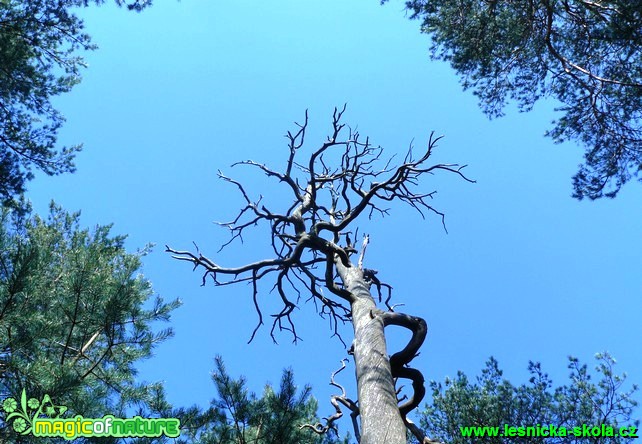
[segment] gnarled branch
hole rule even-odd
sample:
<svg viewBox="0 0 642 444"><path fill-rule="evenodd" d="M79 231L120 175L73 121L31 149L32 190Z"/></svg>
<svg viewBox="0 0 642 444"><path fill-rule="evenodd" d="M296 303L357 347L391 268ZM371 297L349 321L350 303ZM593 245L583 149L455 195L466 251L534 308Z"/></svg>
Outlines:
<svg viewBox="0 0 642 444"><path fill-rule="evenodd" d="M298 338L291 317L297 302L288 296L292 291L298 295L303 290L309 292L323 315L327 314L333 318L334 333L338 335L337 325L349 319L352 296L342 285L335 283L336 269L334 262L336 256L345 267L352 267L350 257L355 251L348 241L348 228L364 213L386 215L387 209L380 206L383 202L397 200L407 203L423 216L425 211L433 212L443 219L444 215L429 204L435 192L416 193L411 189L417 185L420 176L441 171L452 172L471 182L462 172L463 166L448 164L426 165L439 138L431 134L426 149L421 156L415 157L410 147L401 165L392 168L392 158L377 168L383 150L341 123L346 106L333 112L331 134L325 143L312 152L306 162L297 162L303 144L308 124L308 112L295 133L287 132L289 153L284 172L279 172L266 165L250 160L238 162L233 165L257 168L271 179L275 179L291 190L294 203L284 212L273 211L262 203L262 195L253 200L244 185L219 171L218 178L235 186L241 194L244 204L234 219L220 224L230 230L231 238L220 249L242 238L246 229L262 224L267 224L270 232L273 257L235 267L224 267L201 253L197 246L195 252L165 247L173 258L191 263L195 269L203 269L203 286L209 278L216 285L227 285L243 282L252 282L253 296L259 320L250 340L264 321L257 300L257 281L270 274L275 276L274 291L278 294L283 304L281 310L273 315L271 335L275 341L275 330L290 331L295 342ZM326 288L336 299L323 294L322 287ZM346 246L339 243L341 238L346 238Z"/></svg>

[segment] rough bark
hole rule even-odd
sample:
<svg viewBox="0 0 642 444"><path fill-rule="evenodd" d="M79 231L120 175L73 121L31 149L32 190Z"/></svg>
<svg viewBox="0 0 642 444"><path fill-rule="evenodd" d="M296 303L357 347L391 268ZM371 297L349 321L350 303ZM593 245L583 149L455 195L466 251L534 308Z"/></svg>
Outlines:
<svg viewBox="0 0 642 444"><path fill-rule="evenodd" d="M387 350L382 316L372 316L378 309L360 269L354 266L347 268L340 261L336 261L337 270L345 288L354 296L351 308L355 335L353 345L361 423L361 444L406 444L406 427L399 413L396 393Z"/></svg>

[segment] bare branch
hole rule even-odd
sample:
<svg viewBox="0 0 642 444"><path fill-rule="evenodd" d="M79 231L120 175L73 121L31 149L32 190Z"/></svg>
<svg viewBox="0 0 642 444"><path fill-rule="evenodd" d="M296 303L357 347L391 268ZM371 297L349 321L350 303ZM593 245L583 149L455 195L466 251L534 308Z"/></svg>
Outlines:
<svg viewBox="0 0 642 444"><path fill-rule="evenodd" d="M337 431L334 423L344 415L339 405L339 402L351 411L351 416L353 428L358 443L360 440L360 433L357 418L359 414L359 409L355 402L348 398L344 387L336 382L335 379L336 375L346 368L346 359L342 359L340 368L332 373L330 385L341 389L341 395L335 395L331 396L331 403L335 409L335 413L329 417L323 418L326 422L324 426L322 423L313 424L304 424L300 426L301 429L308 428L319 434L323 434L331 430Z"/></svg>
<svg viewBox="0 0 642 444"><path fill-rule="evenodd" d="M442 441L434 440L426 436L426 435L414 422L407 418L404 419L407 428L416 438L421 444L444 444Z"/></svg>
<svg viewBox="0 0 642 444"><path fill-rule="evenodd" d="M257 169L289 189L293 198L288 210L275 211L262 202L262 195L255 199L243 184L219 171L218 178L233 185L240 193L243 205L233 220L218 224L230 230L231 237L220 249L242 239L247 229L267 225L270 235L270 257L235 267L225 267L204 255L196 248L195 252L179 250L166 246L166 250L175 259L191 263L194 268L203 270L202 281L211 280L217 287L251 281L253 302L258 315L258 322L251 335L250 342L264 322L258 299L258 281L270 274L274 274L275 280L272 288L281 301L281 308L274 314L270 334L275 342L276 330L289 332L295 342L298 338L292 316L300 301L301 291L309 294L321 316L328 315L335 335L339 336L338 325L350 319L351 311L348 305L353 302L354 296L341 284L335 283L337 258L346 269L353 266L350 256L356 252L349 237L351 226L364 213L386 215L388 210L380 205L384 202L401 201L413 207L423 216L426 211L435 213L443 219L444 215L428 203L436 192L419 193L414 191L421 177L441 171L452 172L472 183L462 172L463 166L451 164L436 164L431 166L427 163L439 138L431 134L425 151L415 160L411 146L401 165L392 167L392 158L382 162L382 148L372 144L368 138L362 139L358 132L346 126L342 121L346 106L334 109L331 132L327 140L311 152L305 161L298 160L302 152L308 125L307 110L302 124L296 123L296 132L287 132L288 154L283 172L252 160L237 162L232 166L246 166ZM362 249L358 266L362 267L367 242ZM385 304L389 308L390 286ZM326 295L321 290L322 286L330 292Z"/></svg>

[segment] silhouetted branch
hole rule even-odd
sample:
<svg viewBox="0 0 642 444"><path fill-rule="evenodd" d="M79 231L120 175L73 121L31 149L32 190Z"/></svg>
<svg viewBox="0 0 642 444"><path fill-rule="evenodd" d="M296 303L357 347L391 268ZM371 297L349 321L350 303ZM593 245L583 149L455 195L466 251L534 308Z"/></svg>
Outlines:
<svg viewBox="0 0 642 444"><path fill-rule="evenodd" d="M297 303L288 296L291 290L299 296L301 290L308 291L321 313L331 316L334 333L338 335L337 324L349 319L352 295L339 284L335 283L336 270L334 264L336 258L346 267L352 266L350 257L355 251L348 241L348 228L363 212L387 214L387 209L377 206L384 201L401 200L416 209L423 217L426 210L439 215L443 219L444 215L429 204L435 192L416 193L411 189L418 185L418 177L440 171L452 172L471 182L462 172L463 166L451 164L426 165L438 140L431 133L426 151L415 159L411 146L401 166L391 167L391 158L380 169L376 166L382 156L382 148L373 146L367 137L364 141L357 132L340 123L346 106L333 112L331 134L325 143L312 152L306 162L296 161L303 145L308 123L307 110L303 124L297 124L297 132L287 132L289 153L284 173L251 160L237 162L232 166L249 166L286 185L292 193L293 203L285 213L272 211L262 204L262 195L253 201L244 185L219 171L218 177L238 189L245 204L233 220L218 224L230 230L231 236L221 249L237 240L242 242L245 230L263 223L269 225L273 257L235 267L224 267L205 256L196 248L195 252L166 248L173 258L192 263L194 267L204 270L203 284L210 278L216 286L252 281L253 300L259 319L250 341L263 323L263 317L257 300L258 290L256 282L270 273L276 276L274 287L282 302L282 310L272 315L274 319L270 332L273 338L276 329L289 331L296 342L298 338L291 316ZM337 299L323 295L322 287L326 287ZM339 245L340 238L346 238L346 245Z"/></svg>

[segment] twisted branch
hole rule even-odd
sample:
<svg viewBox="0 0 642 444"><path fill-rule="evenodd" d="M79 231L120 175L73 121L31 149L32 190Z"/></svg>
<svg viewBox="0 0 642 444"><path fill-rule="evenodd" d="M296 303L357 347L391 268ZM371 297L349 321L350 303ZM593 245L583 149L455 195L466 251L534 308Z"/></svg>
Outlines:
<svg viewBox="0 0 642 444"><path fill-rule="evenodd" d="M411 146L400 166L391 167L392 158L378 168L383 149L371 144L367 137L364 141L359 134L341 123L346 106L333 112L331 134L325 143L312 152L306 162L301 163L296 160L303 147L308 123L307 110L303 124L296 123L298 131L286 133L289 153L283 173L249 159L235 163L232 167L243 166L255 168L289 189L294 200L287 212L274 212L262 203L262 195L253 200L243 184L218 171L218 178L231 184L240 192L244 205L232 221L218 223L230 231L230 238L219 251L237 240L243 241L243 235L248 228L263 224L267 224L271 237L272 257L236 267L224 267L201 253L197 246L195 252L165 247L174 259L191 263L195 269L203 270L202 285L209 279L218 286L251 281L253 300L258 316L258 322L250 338L251 342L263 322L263 315L259 307L257 281L269 275L275 276L272 291L277 293L282 303L282 309L274 315L270 335L276 343L275 331L289 331L295 342L299 339L291 317L298 302L287 295L293 292L299 296L303 290L309 292L321 316L329 315L335 335L340 337L337 326L349 320L352 295L340 284L335 283L336 272L335 257L346 267L352 267L350 257L355 251L350 243L348 227L363 213L386 215L388 210L378 205L385 201L401 200L414 208L424 217L426 211L436 213L443 220L445 215L429 204L436 191L415 194L411 188L417 186L419 177L441 171L452 172L472 183L462 172L463 166L452 164L425 165L440 138L431 133L425 153L415 159ZM340 239L346 239L346 245L340 245ZM332 294L324 294L323 287Z"/></svg>
<svg viewBox="0 0 642 444"><path fill-rule="evenodd" d="M371 313L371 317L380 316L385 326L394 325L401 326L408 329L412 332L412 336L407 345L400 351L394 354L390 358L390 364L393 376L412 380L413 395L404 403L399 406L400 413L405 420L407 414L419 405L425 395L424 377L420 371L406 366L418 355L418 351L425 339L427 332L427 325L424 319L397 312L388 311L386 312L381 311L377 313Z"/></svg>
<svg viewBox="0 0 642 444"><path fill-rule="evenodd" d="M312 424L304 424L300 426L301 429L308 428L319 434L324 434L331 430L337 432L336 426L334 423L344 415L339 405L340 402L351 411L351 416L353 428L358 443L360 440L360 433L357 418L359 414L359 409L356 403L347 397L345 389L342 385L338 384L335 380L336 375L346 368L346 359L342 359L340 368L332 373L330 385L339 388L341 391L341 395L335 395L331 396L331 403L335 409L335 414L329 417L323 418L325 421L325 425L320 423Z"/></svg>

